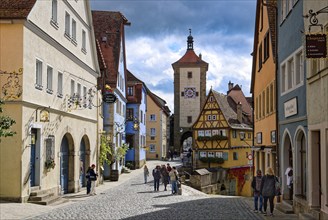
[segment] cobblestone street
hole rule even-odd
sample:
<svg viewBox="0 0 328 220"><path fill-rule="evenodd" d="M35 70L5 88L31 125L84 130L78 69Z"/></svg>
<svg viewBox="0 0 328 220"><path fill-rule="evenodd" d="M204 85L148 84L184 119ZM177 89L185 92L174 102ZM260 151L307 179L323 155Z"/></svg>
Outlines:
<svg viewBox="0 0 328 220"><path fill-rule="evenodd" d="M143 174L140 172L122 184L102 192L97 195L82 201L69 204L40 215L32 217L31 219L263 219L260 215L252 212L245 198L217 196L210 196L188 187L183 186L183 195L171 195L170 186L166 192L162 184L160 187L160 192L153 192L152 177L150 182L146 184L143 183Z"/></svg>

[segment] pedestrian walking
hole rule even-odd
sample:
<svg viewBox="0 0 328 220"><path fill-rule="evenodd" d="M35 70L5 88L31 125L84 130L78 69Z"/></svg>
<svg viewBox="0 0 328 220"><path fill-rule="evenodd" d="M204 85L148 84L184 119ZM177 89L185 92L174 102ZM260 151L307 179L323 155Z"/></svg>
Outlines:
<svg viewBox="0 0 328 220"><path fill-rule="evenodd" d="M261 170L257 170L257 175L253 177L253 180L251 185L253 189L254 193L254 211L256 214L259 210L261 214L262 212L263 214L262 208L263 202L263 198L261 194L260 194L262 178L262 174ZM259 208L258 206L259 204Z"/></svg>
<svg viewBox="0 0 328 220"><path fill-rule="evenodd" d="M272 168L269 167L267 170L266 174L262 179L260 192L263 197L264 215L267 216L267 203L269 199L270 208L270 212L269 216L273 216L274 204L274 198L276 194L276 184L278 180L273 171Z"/></svg>
<svg viewBox="0 0 328 220"><path fill-rule="evenodd" d="M169 182L169 173L166 166L164 165L162 165L161 170L162 182L164 186L164 191L167 191L167 186Z"/></svg>
<svg viewBox="0 0 328 220"><path fill-rule="evenodd" d="M87 185L86 184L87 191L87 195L89 195L91 189L91 185L90 174L91 167L89 165L87 172L86 171Z"/></svg>
<svg viewBox="0 0 328 220"><path fill-rule="evenodd" d="M172 170L172 166L171 168L170 163L167 163L167 166L166 166L168 173ZM170 183L170 177L168 174L168 183Z"/></svg>
<svg viewBox="0 0 328 220"><path fill-rule="evenodd" d="M149 175L149 171L147 165L144 165L144 181L145 185L147 182L147 178Z"/></svg>
<svg viewBox="0 0 328 220"><path fill-rule="evenodd" d="M97 177L98 175L95 171L95 164L93 164L92 163L91 168L89 172L89 176L91 183L90 195L96 195L96 193L95 189Z"/></svg>
<svg viewBox="0 0 328 220"><path fill-rule="evenodd" d="M177 186L178 176L178 171L177 171L175 166L173 166L171 171L169 173L171 183L172 187L172 194L174 194L172 195L177 194L178 190Z"/></svg>
<svg viewBox="0 0 328 220"><path fill-rule="evenodd" d="M154 180L154 191L159 191L159 185L161 177L160 166L158 165L153 169L152 173Z"/></svg>
<svg viewBox="0 0 328 220"><path fill-rule="evenodd" d="M293 169L291 165L288 165L290 166L286 169L285 173L287 182L287 184L289 191L289 200L293 200Z"/></svg>

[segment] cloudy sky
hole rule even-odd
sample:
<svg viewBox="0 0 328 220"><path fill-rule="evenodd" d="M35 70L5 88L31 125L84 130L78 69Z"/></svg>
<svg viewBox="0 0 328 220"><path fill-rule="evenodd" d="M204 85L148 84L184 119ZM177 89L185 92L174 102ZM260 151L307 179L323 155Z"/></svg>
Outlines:
<svg viewBox="0 0 328 220"><path fill-rule="evenodd" d="M91 10L119 11L131 22L131 26L126 26L126 39L127 67L136 77L145 82L148 88L154 93L164 99L172 112L174 111L173 102L173 69L171 64L177 61L185 54L187 47L187 37L191 28L194 41L194 50L197 55L201 53L203 60L209 64L207 75L207 91L212 87L215 91L226 93L228 86L228 82L241 85L245 95L249 97L251 74L253 38L254 32L256 0L187 0L183 1L177 0L91 0Z"/></svg>

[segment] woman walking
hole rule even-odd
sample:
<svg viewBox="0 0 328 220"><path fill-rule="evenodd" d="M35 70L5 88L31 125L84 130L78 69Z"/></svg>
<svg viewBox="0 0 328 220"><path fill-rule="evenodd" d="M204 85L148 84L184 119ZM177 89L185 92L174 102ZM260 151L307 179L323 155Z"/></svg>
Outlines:
<svg viewBox="0 0 328 220"><path fill-rule="evenodd" d="M144 168L144 181L145 185L147 182L147 178L149 175L149 171L147 165L145 165Z"/></svg>
<svg viewBox="0 0 328 220"><path fill-rule="evenodd" d="M270 212L269 216L273 216L274 204L274 199L276 192L276 182L278 181L273 172L272 168L269 167L267 170L266 174L262 179L261 188L260 192L263 197L264 201L264 205L263 203L264 209L264 215L267 216L267 203L269 199L270 208Z"/></svg>
<svg viewBox="0 0 328 220"><path fill-rule="evenodd" d="M173 196L175 194L177 194L178 190L177 185L178 177L178 173L176 169L177 168L173 166L172 169L169 174L171 183L172 185L172 192Z"/></svg>

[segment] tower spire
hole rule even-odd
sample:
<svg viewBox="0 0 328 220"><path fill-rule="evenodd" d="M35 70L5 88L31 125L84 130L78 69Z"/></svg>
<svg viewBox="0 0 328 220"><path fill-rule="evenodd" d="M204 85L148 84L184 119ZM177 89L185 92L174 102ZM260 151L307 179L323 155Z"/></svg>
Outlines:
<svg viewBox="0 0 328 220"><path fill-rule="evenodd" d="M189 29L189 35L187 39L187 50L193 50L193 38L191 34L191 29Z"/></svg>

